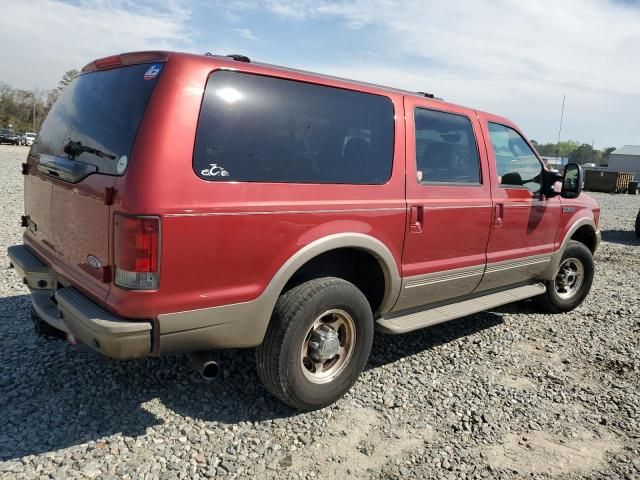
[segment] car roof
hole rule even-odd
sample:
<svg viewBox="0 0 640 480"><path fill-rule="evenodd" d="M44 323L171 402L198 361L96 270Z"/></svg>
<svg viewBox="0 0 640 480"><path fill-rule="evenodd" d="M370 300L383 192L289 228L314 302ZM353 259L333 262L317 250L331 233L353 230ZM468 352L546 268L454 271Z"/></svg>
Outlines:
<svg viewBox="0 0 640 480"><path fill-rule="evenodd" d="M399 94L419 98L427 98L441 102L446 105L450 105L472 110L472 108L454 104L443 100L430 93L412 91L384 85L331 75L300 69L262 62L258 62L250 61L251 64L282 72L285 77L287 73L294 73L304 75L310 79L327 80L332 80L346 83L356 87L370 87L378 89L385 92ZM238 69L239 65L245 63L223 55L208 55L210 58L215 59L217 63L223 62L232 68ZM185 53L169 52L173 56L194 55Z"/></svg>
<svg viewBox="0 0 640 480"><path fill-rule="evenodd" d="M346 89L350 87L356 90L363 88L376 89L380 94L401 95L415 98L431 100L438 104L442 104L444 110L448 107L456 108L465 110L469 113L483 113L492 118L492 120L515 128L515 124L508 119L486 112L482 112L474 108L448 102L431 94L413 91L362 81L267 63L253 61L241 55L236 55L200 54L172 51L159 50L157 51L145 51L125 52L114 56L97 59L83 67L81 74L88 73L96 69L109 68L118 65L142 63L165 62L173 58L178 59L205 61L210 60L212 67L227 68L231 70L244 71L243 65L251 65L266 69L272 74L280 74L284 77L294 75L306 77L302 80L322 82L327 80L342 83ZM120 58L123 63L118 63ZM99 62L104 65L98 66ZM437 108L434 104L433 108Z"/></svg>
<svg viewBox="0 0 640 480"><path fill-rule="evenodd" d="M172 59L196 59L201 61L209 59L213 66L243 71L242 65L251 65L268 69L272 73L280 73L284 78L293 74L304 76L307 80L320 82L328 80L338 82L357 90L363 87L377 89L380 93L397 94L417 98L433 100L446 106L458 107L470 111L475 111L475 109L445 101L431 94L413 91L357 80L278 65L250 60L245 62L237 58L248 58L240 55L227 56L208 53L204 54L199 54L171 51L135 51L95 60L84 67L81 73L87 73L94 70L99 63L105 63L104 67L97 68L108 68L118 65L117 59L122 58L124 64L162 62ZM116 59L116 64L111 63Z"/></svg>

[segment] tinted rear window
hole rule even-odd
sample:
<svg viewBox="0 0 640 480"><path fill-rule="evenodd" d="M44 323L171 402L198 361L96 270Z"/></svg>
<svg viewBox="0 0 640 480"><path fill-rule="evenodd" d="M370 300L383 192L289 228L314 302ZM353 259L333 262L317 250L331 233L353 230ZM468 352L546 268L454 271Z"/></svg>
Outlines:
<svg viewBox="0 0 640 480"><path fill-rule="evenodd" d="M194 157L194 170L199 177L211 181L245 181L268 182L368 184L383 184L389 179L392 165L394 131L393 104L387 97L318 85L230 71L220 71L211 75L207 83L197 133Z"/></svg>
<svg viewBox="0 0 640 480"><path fill-rule="evenodd" d="M115 160L99 157L87 152L78 154L76 160L97 166L100 173L116 174L116 165L121 156L130 156L138 127L159 74L145 76L153 66L149 64L136 65L84 74L73 80L53 106L46 119L32 148L32 153L59 156L67 156L63 152L64 145L71 141L77 142L115 156ZM154 64L161 69L163 64Z"/></svg>

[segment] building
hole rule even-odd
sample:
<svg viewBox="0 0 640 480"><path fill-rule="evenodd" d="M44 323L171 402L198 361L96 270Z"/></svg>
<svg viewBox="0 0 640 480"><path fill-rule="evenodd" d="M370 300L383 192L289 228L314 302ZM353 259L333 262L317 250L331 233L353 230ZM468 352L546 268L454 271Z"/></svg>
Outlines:
<svg viewBox="0 0 640 480"><path fill-rule="evenodd" d="M640 146L636 145L626 145L617 149L611 153L608 166L608 170L611 171L635 173L635 180L640 180Z"/></svg>

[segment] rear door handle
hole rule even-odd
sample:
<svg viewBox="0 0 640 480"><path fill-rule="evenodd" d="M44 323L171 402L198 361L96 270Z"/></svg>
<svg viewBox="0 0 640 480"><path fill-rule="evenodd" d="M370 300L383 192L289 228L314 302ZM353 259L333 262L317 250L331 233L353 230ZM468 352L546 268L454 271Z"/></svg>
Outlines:
<svg viewBox="0 0 640 480"><path fill-rule="evenodd" d="M415 205L410 207L410 214L409 229L411 233L422 233L422 226L424 210L424 207L420 205Z"/></svg>
<svg viewBox="0 0 640 480"><path fill-rule="evenodd" d="M494 225L495 227L499 227L503 226L504 204L500 203L498 203L494 205Z"/></svg>

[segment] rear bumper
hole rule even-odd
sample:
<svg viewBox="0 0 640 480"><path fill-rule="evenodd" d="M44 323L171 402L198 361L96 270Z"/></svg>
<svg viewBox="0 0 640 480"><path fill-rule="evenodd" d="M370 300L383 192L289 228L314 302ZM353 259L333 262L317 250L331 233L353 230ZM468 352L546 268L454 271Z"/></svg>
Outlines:
<svg viewBox="0 0 640 480"><path fill-rule="evenodd" d="M127 359L149 356L152 351L152 325L150 321L128 320L114 315L95 303L73 287L57 288L56 274L23 244L8 248L8 255L12 265L31 291L34 310L44 321L53 327L73 335L77 339L95 350L109 357L119 359Z"/></svg>

